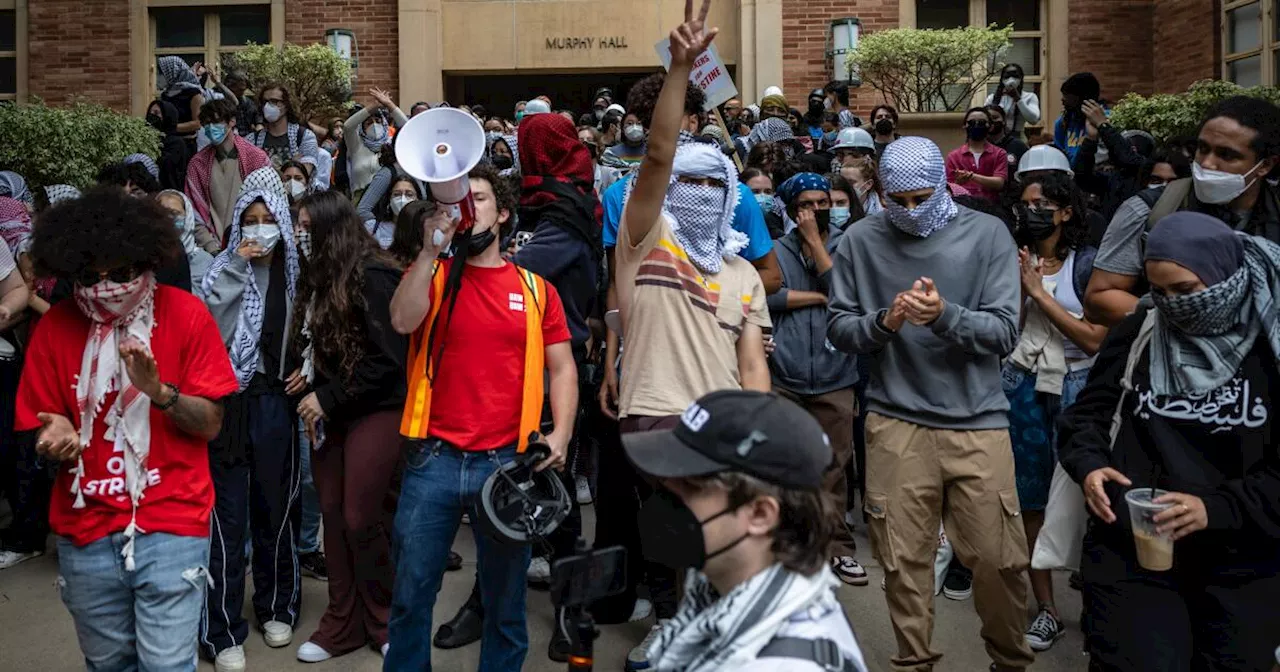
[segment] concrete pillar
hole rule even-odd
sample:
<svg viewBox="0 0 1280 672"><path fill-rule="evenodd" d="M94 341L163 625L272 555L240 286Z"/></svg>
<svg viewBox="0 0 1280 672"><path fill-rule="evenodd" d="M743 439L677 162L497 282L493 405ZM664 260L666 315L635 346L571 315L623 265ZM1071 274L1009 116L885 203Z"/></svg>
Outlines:
<svg viewBox="0 0 1280 672"><path fill-rule="evenodd" d="M443 19L442 14L442 0L398 0L398 18L399 92L401 101L427 100L432 101L444 99L442 67L443 61L441 52Z"/></svg>
<svg viewBox="0 0 1280 672"><path fill-rule="evenodd" d="M783 86L783 63L780 56L783 52L783 37L782 33L783 15L783 0L755 0L755 20L753 34L755 50L754 60L755 68L755 79L753 88L745 88L741 93L745 97L744 102L758 102L763 94L763 90L770 86Z"/></svg>

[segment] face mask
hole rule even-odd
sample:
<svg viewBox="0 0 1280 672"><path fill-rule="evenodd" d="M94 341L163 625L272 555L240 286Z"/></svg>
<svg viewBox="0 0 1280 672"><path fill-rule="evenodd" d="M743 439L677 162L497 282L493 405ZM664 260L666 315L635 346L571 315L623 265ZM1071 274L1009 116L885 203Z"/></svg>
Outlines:
<svg viewBox="0 0 1280 672"><path fill-rule="evenodd" d="M875 130L878 135L885 136L890 135L894 130L894 122L890 119L881 119L875 123Z"/></svg>
<svg viewBox="0 0 1280 672"><path fill-rule="evenodd" d="M838 228L842 228L848 221L850 217L850 207L838 207L834 206L829 210L830 224Z"/></svg>
<svg viewBox="0 0 1280 672"><path fill-rule="evenodd" d="M824 101L811 100L808 105L808 110L811 114L815 115L821 112L825 109L825 98Z"/></svg>
<svg viewBox="0 0 1280 672"><path fill-rule="evenodd" d="M297 200L303 197L307 191L306 186L302 181L290 179L286 183L290 199Z"/></svg>
<svg viewBox="0 0 1280 672"><path fill-rule="evenodd" d="M524 111L517 111L515 114L515 120L517 124L523 119L525 115Z"/></svg>
<svg viewBox="0 0 1280 672"><path fill-rule="evenodd" d="M382 146L385 142L387 134L387 129L382 123L375 123L365 131L362 141L365 147L371 151L376 153L380 151Z"/></svg>
<svg viewBox="0 0 1280 672"><path fill-rule="evenodd" d="M1054 210L1025 209L1022 228L1033 241L1042 241L1051 236L1057 228L1054 222Z"/></svg>
<svg viewBox="0 0 1280 672"><path fill-rule="evenodd" d="M272 250L279 240L281 236L281 232L278 224L265 224L261 225L248 225L243 227L241 232L244 239L256 241L268 252Z"/></svg>
<svg viewBox="0 0 1280 672"><path fill-rule="evenodd" d="M902 231L910 235L923 238L944 227L949 220L948 216L954 214L954 210L947 205L950 199L945 196L945 185L936 188L934 194L913 209L909 210L891 198L886 199L885 208L891 222Z"/></svg>
<svg viewBox="0 0 1280 672"><path fill-rule="evenodd" d="M626 127L624 131L624 137L629 144L638 145L644 140L645 136L644 128L638 124L634 124Z"/></svg>
<svg viewBox="0 0 1280 672"><path fill-rule="evenodd" d="M823 142L825 146L830 147L835 145L838 141L838 133L834 131L823 134Z"/></svg>
<svg viewBox="0 0 1280 672"><path fill-rule="evenodd" d="M1198 162L1192 162L1193 183L1197 199L1203 203L1220 205L1229 203L1246 191L1256 180L1245 181L1247 177L1253 173L1261 165L1261 161L1243 175L1203 168Z"/></svg>
<svg viewBox="0 0 1280 672"><path fill-rule="evenodd" d="M390 208L393 215L398 217L403 207L414 200L414 197L402 195L400 196L396 196L390 199Z"/></svg>
<svg viewBox="0 0 1280 672"><path fill-rule="evenodd" d="M226 123L218 123L204 126L203 131L212 144L217 145L221 144L227 136L228 131Z"/></svg>
<svg viewBox="0 0 1280 672"><path fill-rule="evenodd" d="M594 109L594 116L597 121L603 119L605 113L605 109Z"/></svg>
<svg viewBox="0 0 1280 672"><path fill-rule="evenodd" d="M279 120L283 115L282 109L273 103L268 103L263 106L263 118L268 123L273 123Z"/></svg>
<svg viewBox="0 0 1280 672"><path fill-rule="evenodd" d="M815 211L815 218L819 232L823 231L829 227L831 222L831 213L829 209L820 209Z"/></svg>
<svg viewBox="0 0 1280 672"><path fill-rule="evenodd" d="M76 302L87 317L91 314L127 316L141 303L147 284L145 275L140 275L126 282L119 282L108 279L104 279L92 285L84 286L77 282L74 287Z"/></svg>
<svg viewBox="0 0 1280 672"><path fill-rule="evenodd" d="M828 110L832 109L833 105L831 99L827 98L823 100L823 109Z"/></svg>
<svg viewBox="0 0 1280 672"><path fill-rule="evenodd" d="M975 141L985 141L989 133L989 127L984 124L971 124L966 127L968 139Z"/></svg>
<svg viewBox="0 0 1280 672"><path fill-rule="evenodd" d="M1147 189L1157 189L1165 187L1167 183L1161 182L1152 182L1147 185Z"/></svg>
<svg viewBox="0 0 1280 672"><path fill-rule="evenodd" d="M504 155L496 155L491 158L495 168L499 170L504 170L512 168L514 164L514 161L512 157Z"/></svg>
<svg viewBox="0 0 1280 672"><path fill-rule="evenodd" d="M163 119L160 115L152 114L148 114L146 117L147 124L157 130L162 130Z"/></svg>
<svg viewBox="0 0 1280 672"><path fill-rule="evenodd" d="M481 233L476 233L473 231L467 242L467 249L469 257L475 257L487 250L497 239L494 229L491 228Z"/></svg>
<svg viewBox="0 0 1280 672"><path fill-rule="evenodd" d="M773 208L774 198L773 194L757 193L754 196L756 201L763 212L767 213L771 212Z"/></svg>
<svg viewBox="0 0 1280 672"><path fill-rule="evenodd" d="M1021 80L1013 76L1008 76L1003 81L1004 86L1007 87L1015 88L1021 84Z"/></svg>
<svg viewBox="0 0 1280 672"><path fill-rule="evenodd" d="M305 258L310 259L312 254L312 242L311 231L308 229L299 229L296 234L296 242L299 253Z"/></svg>
<svg viewBox="0 0 1280 672"><path fill-rule="evenodd" d="M1155 291L1150 292L1153 302L1163 319L1183 333L1194 336L1212 336L1224 334L1237 326L1241 303L1245 300L1250 284L1246 272L1238 271L1233 276L1215 285L1194 293L1173 296Z"/></svg>
<svg viewBox="0 0 1280 672"><path fill-rule="evenodd" d="M708 561L732 549L749 536L745 534L724 547L708 554L702 528L718 518L734 512L737 508L729 508L704 520L699 520L677 495L664 488L658 488L641 508L637 520L644 555L648 560L676 570L691 568L701 570Z"/></svg>

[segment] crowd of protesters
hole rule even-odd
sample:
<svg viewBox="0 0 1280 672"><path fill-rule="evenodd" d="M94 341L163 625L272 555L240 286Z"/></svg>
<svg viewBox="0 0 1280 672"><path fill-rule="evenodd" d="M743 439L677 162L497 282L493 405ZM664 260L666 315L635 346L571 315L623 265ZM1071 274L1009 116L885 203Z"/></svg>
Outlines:
<svg viewBox="0 0 1280 672"><path fill-rule="evenodd" d="M244 671L251 627L273 648L295 643L305 576L329 582L319 627L298 639L297 660L315 663L371 646L389 671L431 669L432 649L480 643L480 670L520 670L529 652L525 589L550 582L554 561L574 554L580 536L629 551L624 591L592 605L597 624L649 621L653 628L618 664L638 670L868 669L838 595L871 582L862 561L876 559L897 645L892 670L931 670L943 655L931 646L935 595L974 601L992 670L1024 670L1074 627L1084 631L1089 670L1270 670L1280 635L1280 455L1269 409L1280 390L1280 108L1256 97L1222 99L1188 140L1114 128L1094 75L1069 76L1056 122L1010 63L991 97L963 114L964 144L950 149L900 131L898 110L882 103L860 119L842 82L796 96L771 86L755 105L732 98L709 116L704 93L687 82L693 60L713 42L706 1L671 33L671 69L634 84L623 99L602 88L581 116L537 95L506 114L460 104L486 131L484 159L468 173L475 218L464 228L396 158L397 134L412 118L448 103L398 106L380 89L347 119L300 119L286 83L218 75L173 56L159 58L160 94L146 111L163 149L103 167L95 186L29 185L16 172L0 171L0 437L12 522L0 538L0 570L56 549L60 589L88 669L193 670L198 653L222 672ZM463 520L477 521L481 483L518 460L533 441L550 450L535 468L555 472L573 499L562 525L541 544L510 547L475 529L477 562L471 596L441 625L431 618L444 572L463 567L451 546ZM1051 571L1074 569L1084 614L1060 612ZM546 656L567 662L576 638L559 613ZM1077 549L1050 561L1051 536ZM584 505L594 505L596 530L582 530Z"/></svg>

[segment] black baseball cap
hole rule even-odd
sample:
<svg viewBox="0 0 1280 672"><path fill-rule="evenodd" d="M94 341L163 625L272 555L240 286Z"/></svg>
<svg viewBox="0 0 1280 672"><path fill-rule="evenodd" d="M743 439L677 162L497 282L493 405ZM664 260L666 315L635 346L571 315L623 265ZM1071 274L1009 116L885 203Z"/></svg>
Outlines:
<svg viewBox="0 0 1280 672"><path fill-rule="evenodd" d="M709 393L688 406L675 429L626 434L622 438L627 456L642 473L659 478L673 478L708 475L728 471L742 472L774 485L790 489L821 490L823 475L832 460L832 450L828 438L816 420L798 405L773 393L736 390Z"/></svg>

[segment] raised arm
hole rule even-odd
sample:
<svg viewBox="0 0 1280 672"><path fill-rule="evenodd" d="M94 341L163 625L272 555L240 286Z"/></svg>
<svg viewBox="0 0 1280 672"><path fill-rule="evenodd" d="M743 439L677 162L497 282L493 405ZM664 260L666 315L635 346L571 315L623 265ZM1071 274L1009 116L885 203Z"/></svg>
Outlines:
<svg viewBox="0 0 1280 672"><path fill-rule="evenodd" d="M391 302L390 318L393 329L400 334L411 334L423 323L431 307L431 288L436 266L435 262L441 251L447 247L460 221L451 219L448 211L442 208L437 210L433 216L423 222L424 244L416 260L403 277L396 289Z"/></svg>
<svg viewBox="0 0 1280 672"><path fill-rule="evenodd" d="M644 240L660 214L670 179L692 64L696 58L708 48L719 29L705 29L704 23L712 0L703 0L700 12L695 18L693 11L693 0L685 0L685 22L670 33L671 66L655 106L646 154L641 164L632 195L627 203L622 224L627 227L627 238L633 246Z"/></svg>

